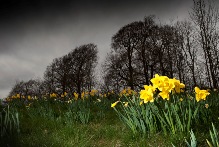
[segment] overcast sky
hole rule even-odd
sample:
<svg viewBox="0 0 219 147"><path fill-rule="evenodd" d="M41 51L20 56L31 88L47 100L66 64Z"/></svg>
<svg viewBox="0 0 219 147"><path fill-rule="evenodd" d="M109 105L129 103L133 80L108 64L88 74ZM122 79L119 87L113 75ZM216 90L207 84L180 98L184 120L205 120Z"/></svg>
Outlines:
<svg viewBox="0 0 219 147"><path fill-rule="evenodd" d="M0 98L6 97L16 80L28 80L32 78L42 78L46 68L52 61L55 58L63 56L76 47L84 44L91 43L96 44L99 50L99 55L100 61L104 60L106 53L110 51L111 37L123 26L134 21L143 20L144 16L153 14L162 20L174 19L184 17L187 15L192 6L192 0L147 0L141 1L135 0L131 1L127 0L49 0L1 0L0 3Z"/></svg>

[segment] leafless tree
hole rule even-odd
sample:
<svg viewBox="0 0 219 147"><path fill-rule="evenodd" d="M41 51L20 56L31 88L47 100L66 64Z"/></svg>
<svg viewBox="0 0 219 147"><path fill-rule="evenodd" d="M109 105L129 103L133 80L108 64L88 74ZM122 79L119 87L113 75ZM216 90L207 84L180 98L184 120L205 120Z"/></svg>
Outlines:
<svg viewBox="0 0 219 147"><path fill-rule="evenodd" d="M97 46L93 44L88 44L77 47L68 54L66 55L69 59L70 57L69 68L69 86L75 89L79 95L80 97L82 90L92 90L90 89L94 87L95 78L94 74L94 70L97 64L97 52L98 54Z"/></svg>
<svg viewBox="0 0 219 147"><path fill-rule="evenodd" d="M217 27L218 23L218 19L219 17L217 8L213 5L213 1L209 0L208 1L204 0L193 0L194 4L192 12L191 11L190 16L196 26L197 31L199 36L198 40L203 53L203 56L205 64L208 80L209 86L213 88L217 88L218 86L218 68L219 62L218 45L218 29Z"/></svg>
<svg viewBox="0 0 219 147"><path fill-rule="evenodd" d="M123 59L123 61L128 61L124 63L120 69L120 70L127 71L125 74L126 75L123 75L126 80L128 86L132 89L134 89L135 85L134 82L135 76L134 78L136 72L135 71L134 63L135 57L135 52L139 42L140 42L138 35L139 35L138 31L140 31L138 27L138 22L133 22L121 28L112 38L112 48L117 55L118 53L119 58Z"/></svg>
<svg viewBox="0 0 219 147"><path fill-rule="evenodd" d="M9 94L10 97L14 95L20 94L20 98L24 97L27 98L27 96L33 96L31 97L36 96L40 97L42 96L42 92L43 92L41 88L42 81L38 79L31 79L25 82L26 81L17 81L15 85L12 88L12 89Z"/></svg>

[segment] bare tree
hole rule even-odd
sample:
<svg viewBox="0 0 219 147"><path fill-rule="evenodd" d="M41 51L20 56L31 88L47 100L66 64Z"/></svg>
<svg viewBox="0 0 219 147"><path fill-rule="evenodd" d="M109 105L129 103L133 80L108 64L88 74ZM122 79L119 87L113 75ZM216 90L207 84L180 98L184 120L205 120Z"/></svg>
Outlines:
<svg viewBox="0 0 219 147"><path fill-rule="evenodd" d="M219 62L218 58L218 32L217 27L219 15L218 14L218 10L214 6L210 0L206 2L205 0L196 0L192 1L194 2L193 10L190 14L190 16L196 26L199 37L200 48L202 49L205 62L206 71L208 76L208 80L210 87L215 88L219 87L218 86L218 66Z"/></svg>
<svg viewBox="0 0 219 147"><path fill-rule="evenodd" d="M55 65L56 64L52 63L48 66L47 67L44 73L44 86L46 90L46 93L54 93L55 91Z"/></svg>
<svg viewBox="0 0 219 147"><path fill-rule="evenodd" d="M82 92L82 90L92 90L90 89L94 87L94 70L97 64L97 46L93 44L85 44L87 45L83 45L76 48L67 55L66 55L69 59L70 57L69 68L69 86L75 89L79 95L80 96Z"/></svg>
<svg viewBox="0 0 219 147"><path fill-rule="evenodd" d="M121 89L125 88L126 87L128 83L126 82L128 81L127 68L125 70L123 65L126 64L126 60L123 60L119 55L112 52L108 54L107 55L106 59L102 66L103 72L104 87L103 85L102 88L102 89L107 92L112 91L116 92L114 93L119 93Z"/></svg>
<svg viewBox="0 0 219 147"><path fill-rule="evenodd" d="M131 89L134 89L134 77L135 70L134 67L134 61L135 57L134 57L136 49L140 40L139 41L138 33L139 29L138 28L138 22L133 22L121 28L112 38L112 48L115 52L117 54L125 61L127 61L121 68L121 70L127 70L126 74L128 75L125 77L128 85Z"/></svg>
<svg viewBox="0 0 219 147"><path fill-rule="evenodd" d="M155 56L154 51L156 50L157 44L158 27L155 23L154 18L154 16L148 16L144 18L144 21L139 21L138 24L138 31L135 33L138 33L139 40L140 40L137 47L136 48L136 57L138 61L139 62L135 63L138 68L136 69L143 69L141 70L137 70L143 75L139 77L144 79L145 80L140 80L141 82L141 84L149 84L150 79L153 77L154 72L154 68L157 63L157 56Z"/></svg>
<svg viewBox="0 0 219 147"><path fill-rule="evenodd" d="M12 87L12 89L9 94L10 97L14 95L19 94L21 99L23 97L26 98L29 96L33 96L31 97L36 96L41 97L42 95L42 91L41 87L42 81L38 79L31 79L27 81L25 81L27 82L23 81L18 82L17 80L16 84Z"/></svg>
<svg viewBox="0 0 219 147"><path fill-rule="evenodd" d="M54 59L51 65L48 66L46 72L45 70L44 79L46 86L47 84L48 91L49 93L54 92L55 92L61 95L65 92L70 92L72 93L76 91L79 95L80 97L82 90L90 90L94 85L94 79L95 81L94 72L94 68L96 67L97 61L97 46L93 44L87 44L76 48L67 54L59 58Z"/></svg>
<svg viewBox="0 0 219 147"><path fill-rule="evenodd" d="M52 63L52 64L48 66L44 74L44 79L46 82L48 86L46 86L50 89L48 89L48 93L55 92L61 95L62 93L66 92L66 88L67 84L68 74L69 70L68 69L68 65L64 57L59 57L61 58L55 58Z"/></svg>
<svg viewBox="0 0 219 147"><path fill-rule="evenodd" d="M185 59L186 62L184 68L185 66L185 72L186 70L185 76L188 80L187 81L187 85L188 83L191 87L195 87L197 84L198 80L196 76L197 76L197 72L196 70L198 65L197 64L197 56L198 51L196 37L194 26L188 21L181 21L183 22L178 22L176 23L176 27L178 31L178 32L182 38L182 40L180 44L180 47L183 51L183 55ZM188 81L192 81L192 83L190 82ZM192 77L192 79L189 78Z"/></svg>
<svg viewBox="0 0 219 147"><path fill-rule="evenodd" d="M146 84L150 84L150 80L154 75L156 73L161 73L162 75L166 75L172 78L177 75L180 79L184 79L184 65L185 59L183 55L183 51L180 46L183 39L174 26L166 25L162 26L158 26L155 22L153 16L145 17L144 21L139 21L133 22L123 27L113 36L112 41L112 53L108 56L106 67L106 75L112 75L114 70L114 75L116 74L114 83L117 81L124 81L126 86L128 86L134 89L142 87L142 85ZM109 80L108 78L105 79Z"/></svg>

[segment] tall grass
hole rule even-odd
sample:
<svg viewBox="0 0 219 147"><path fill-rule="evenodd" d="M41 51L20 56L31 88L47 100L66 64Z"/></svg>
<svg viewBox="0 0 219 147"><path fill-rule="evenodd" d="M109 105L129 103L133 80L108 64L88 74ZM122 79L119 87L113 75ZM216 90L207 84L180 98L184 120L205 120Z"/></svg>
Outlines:
<svg viewBox="0 0 219 147"><path fill-rule="evenodd" d="M18 133L19 135L20 129L19 115L18 113L15 109L11 108L9 107L11 106L5 106L7 107L3 107L0 113L0 131L1 135L0 140L0 145L6 144L8 145L16 143L17 137Z"/></svg>

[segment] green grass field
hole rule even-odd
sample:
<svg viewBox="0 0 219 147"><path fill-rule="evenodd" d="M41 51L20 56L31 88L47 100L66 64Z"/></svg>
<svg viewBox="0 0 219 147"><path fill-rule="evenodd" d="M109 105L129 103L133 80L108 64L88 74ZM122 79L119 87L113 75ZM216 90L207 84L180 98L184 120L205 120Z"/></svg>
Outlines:
<svg viewBox="0 0 219 147"><path fill-rule="evenodd" d="M58 147L62 146L65 147L79 147L97 146L101 147L104 146L108 147L133 146L133 147L140 146L167 146L171 145L171 141L175 142L176 140L178 143L179 140L172 138L169 136L163 136L162 133L158 133L151 136L147 136L143 137L141 136L133 135L131 131L127 128L125 124L121 122L116 114L110 106L109 107L104 114L105 115L99 118L96 116L98 112L92 112L91 120L87 124L83 124L79 122L66 122L60 118L38 116L36 115L31 117L24 112L20 112L20 133L14 138L9 137L8 139L3 140L2 145L17 146L37 146L41 147L43 146L47 147L51 146ZM184 141L179 141L182 143Z"/></svg>
<svg viewBox="0 0 219 147"><path fill-rule="evenodd" d="M134 133L123 119L120 118L118 114L110 105L118 99L118 96L115 95L104 99L97 96L86 98L88 99L82 100L62 101L58 99L39 99L29 100L15 99L7 103L9 104L1 107L1 146L9 146L13 147L17 146L26 147L48 147L52 146L57 147L63 146L64 147L118 147L143 147L172 146L174 145L178 147L183 146L188 146L185 141L186 139L191 146L190 139L190 133L185 131L173 133L169 130L166 135L160 126L159 122L156 122L158 129L153 133L146 129L146 133L142 133L141 129L137 128L138 132ZM194 105L198 104L200 108L200 113L198 110L198 117L191 122L191 128L195 135L197 142L197 146L208 146L206 139L212 142L209 130L212 130L211 123L214 123L217 131L219 126L218 114L219 96L217 92L212 92L207 98L207 100L198 103L194 101ZM124 114L129 111L123 111L124 105L120 104L115 108ZM132 108L130 103L134 102L131 97L124 97L123 100L130 99L129 106L126 108ZM187 106L186 96L184 94L182 105ZM148 104L143 104L144 106L136 105L135 107L141 108L146 108ZM173 127L177 127L177 121L174 121ZM133 113L139 109L132 109ZM205 104L210 104L207 109ZM170 101L166 101L160 104L164 104ZM192 109L197 107L191 105ZM20 121L15 121L17 117ZM131 114L126 116L135 116ZM208 117L204 118L202 117L209 115ZM181 102L177 101L176 105ZM171 118L175 119L175 115ZM168 130L168 126L166 124L167 130ZM137 95L136 98L140 98Z"/></svg>

